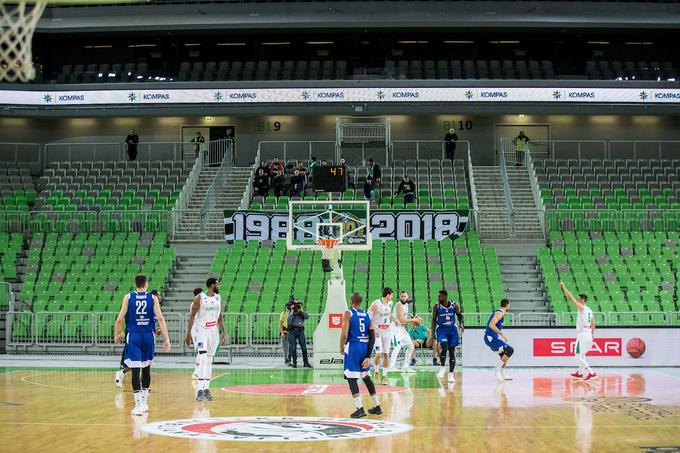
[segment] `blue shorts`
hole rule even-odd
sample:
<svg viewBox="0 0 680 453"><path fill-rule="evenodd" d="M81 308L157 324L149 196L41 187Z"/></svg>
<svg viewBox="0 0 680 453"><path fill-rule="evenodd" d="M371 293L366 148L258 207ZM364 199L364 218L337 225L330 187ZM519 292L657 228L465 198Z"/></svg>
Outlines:
<svg viewBox="0 0 680 453"><path fill-rule="evenodd" d="M459 335L457 329L447 329L437 328L437 340L440 344L443 343L448 343L449 347L457 346L459 343Z"/></svg>
<svg viewBox="0 0 680 453"><path fill-rule="evenodd" d="M126 335L126 342L123 363L129 368L143 368L152 365L155 352L155 341L153 332L137 333L131 332Z"/></svg>
<svg viewBox="0 0 680 453"><path fill-rule="evenodd" d="M484 340L485 344L494 352L500 352L501 349L506 349L509 345L502 340L498 335L486 335L485 333Z"/></svg>
<svg viewBox="0 0 680 453"><path fill-rule="evenodd" d="M368 343L356 342L349 342L345 344L344 365L344 377L347 379L356 379L366 377L370 369L370 365L366 368L362 368L361 365L368 353Z"/></svg>

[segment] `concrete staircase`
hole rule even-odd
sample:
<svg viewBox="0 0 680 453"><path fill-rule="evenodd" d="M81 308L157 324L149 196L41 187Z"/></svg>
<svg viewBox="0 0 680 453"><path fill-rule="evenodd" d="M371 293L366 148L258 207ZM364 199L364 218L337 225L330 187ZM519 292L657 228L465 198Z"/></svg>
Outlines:
<svg viewBox="0 0 680 453"><path fill-rule="evenodd" d="M537 251L539 247L544 246L544 242L534 241L528 241L521 244L494 244L499 260L506 295L511 302L511 311L516 313L521 312L533 312L544 313L549 311L543 275L540 270L537 257Z"/></svg>
<svg viewBox="0 0 680 453"><path fill-rule="evenodd" d="M473 169L477 203L479 214L479 227L481 236L485 238L504 239L510 237L511 229L507 212L506 205L505 196L500 167L474 167Z"/></svg>
<svg viewBox="0 0 680 453"><path fill-rule="evenodd" d="M527 167L508 167L507 171L511 196L513 205L514 221L514 236L518 238L529 239L544 239L544 232L541 223L538 210L532 190Z"/></svg>
<svg viewBox="0 0 680 453"><path fill-rule="evenodd" d="M163 311L170 313L187 313L194 297L193 290L198 287L204 288L212 263L217 244L208 244L204 243L194 244L171 244L177 251L177 260L167 283L163 301Z"/></svg>
<svg viewBox="0 0 680 453"><path fill-rule="evenodd" d="M205 238L201 238L201 219L200 210L206 198L206 194L212 183L219 169L218 167L206 167L201 171L197 185L192 195L187 212L183 213L178 228L175 233L175 240L195 240L200 239L219 240L224 238L224 223L223 210L239 208L252 171L251 167L233 167L228 170L225 186L217 201L216 207L207 214L209 217L206 225Z"/></svg>

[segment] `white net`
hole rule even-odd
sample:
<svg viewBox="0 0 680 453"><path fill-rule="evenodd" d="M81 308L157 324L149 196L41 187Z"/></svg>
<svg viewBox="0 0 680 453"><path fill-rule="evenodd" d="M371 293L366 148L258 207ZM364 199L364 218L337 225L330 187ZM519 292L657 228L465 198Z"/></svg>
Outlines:
<svg viewBox="0 0 680 453"><path fill-rule="evenodd" d="M32 60L32 37L38 21L44 10L46 2L42 1L10 1L0 0L0 81L14 82L19 81L26 82L35 78L35 70Z"/></svg>

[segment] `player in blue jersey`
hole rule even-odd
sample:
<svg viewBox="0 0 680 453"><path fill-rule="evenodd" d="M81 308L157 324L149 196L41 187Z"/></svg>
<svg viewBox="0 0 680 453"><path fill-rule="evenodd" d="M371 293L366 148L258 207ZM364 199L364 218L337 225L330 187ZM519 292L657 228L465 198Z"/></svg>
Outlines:
<svg viewBox="0 0 680 453"><path fill-rule="evenodd" d="M358 379L362 379L373 401L374 407L367 412L373 415L383 415L376 392L375 386L370 376L370 359L375 341L374 326L368 313L360 308L363 296L356 292L351 295L350 302L351 308L344 313L340 343L340 350L344 357L344 377L348 382L357 410L351 414L351 418L360 418L366 416L359 390Z"/></svg>
<svg viewBox="0 0 680 453"><path fill-rule="evenodd" d="M438 378L443 378L446 371L446 364L447 351L449 354L449 371L448 382L455 383L454 371L456 362L455 354L455 350L459 343L459 335L455 320L456 317L462 333L464 330L463 317L459 306L448 299L448 291L441 289L438 294L438 303L434 306L432 314L431 332L440 346L440 359L441 367L438 373Z"/></svg>
<svg viewBox="0 0 680 453"><path fill-rule="evenodd" d="M151 380L150 367L153 362L155 349L154 342L155 318L158 322L164 339L163 352L170 352L170 345L167 326L162 313L158 299L150 293L146 292L148 285L148 278L144 275L139 275L135 277L135 291L125 296L116 323L114 341L119 344L125 337L125 355L124 362L126 366L131 369L132 377L132 384L135 402L135 408L131 411L132 415L142 415L148 411L147 398ZM127 333L123 336L122 329L124 319Z"/></svg>
<svg viewBox="0 0 680 453"><path fill-rule="evenodd" d="M514 351L513 347L507 344L508 339L502 331L505 315L509 309L510 302L507 298L500 301L501 308L494 311L488 318L484 335L485 344L493 351L499 354L501 362L495 369L495 373L498 380L512 380L505 372L505 369L508 359L513 355Z"/></svg>

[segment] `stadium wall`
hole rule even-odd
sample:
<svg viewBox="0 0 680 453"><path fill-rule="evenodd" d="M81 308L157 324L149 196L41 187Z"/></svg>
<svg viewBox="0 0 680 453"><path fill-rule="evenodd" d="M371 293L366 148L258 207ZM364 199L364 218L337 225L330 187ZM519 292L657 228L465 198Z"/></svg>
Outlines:
<svg viewBox="0 0 680 453"><path fill-rule="evenodd" d="M310 140L331 141L335 139L335 115L323 114L304 115L245 115L205 117L201 116L170 116L160 117L142 116L63 118L24 118L8 117L0 118L1 142L35 142L43 144L53 142L98 142L102 143L123 142L130 128L135 128L142 141L188 141L196 127L234 126L237 140L236 153L237 165L246 165L251 162L260 141L305 141ZM534 125L544 127L552 140L680 140L680 116L660 115L476 115L461 114L453 111L449 114L437 114L390 115L393 140L442 140L448 127L455 127L460 140L469 140L474 165L493 165L498 141L499 125L513 125L507 131L519 130ZM583 158L602 158L594 151ZM270 147L272 153L275 147Z"/></svg>

